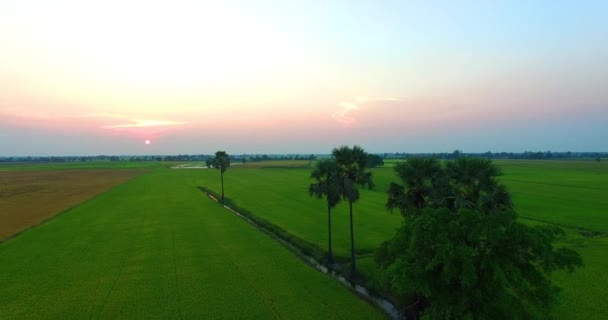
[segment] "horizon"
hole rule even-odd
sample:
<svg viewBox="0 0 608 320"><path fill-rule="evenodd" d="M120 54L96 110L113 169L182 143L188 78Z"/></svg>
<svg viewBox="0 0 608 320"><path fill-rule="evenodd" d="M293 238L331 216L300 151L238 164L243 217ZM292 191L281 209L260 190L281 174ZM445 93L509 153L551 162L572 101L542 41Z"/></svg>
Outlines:
<svg viewBox="0 0 608 320"><path fill-rule="evenodd" d="M608 1L564 2L539 1L532 4L467 2L456 4L448 1L399 3L370 1L351 3L295 1L289 3L236 1L220 4L179 1L170 4L154 1L25 1L0 3L0 157L22 156L211 154L217 150L243 154L323 154L338 146L358 144L371 153L400 152L437 153L460 149L466 153L543 151L560 152L607 152L605 140L608 135L608 19Z"/></svg>
<svg viewBox="0 0 608 320"><path fill-rule="evenodd" d="M165 154L96 154L68 154L28 155L4 155L0 154L0 159L23 158L76 158L83 157L87 158L104 157L144 157L167 156L173 157L178 156L214 156L214 152L209 153L197 153L189 154L185 153ZM553 154L562 155L569 153L575 156L586 155L593 157L602 157L608 155L608 151L579 151L575 152L569 151L564 151L540 150L534 151L530 150L522 151L497 151L475 152L466 152L462 150L458 150L460 154L465 156L472 155L483 155L489 153L496 155L508 154L513 155L522 155L530 153L534 154L539 153L545 154L549 153ZM242 153L236 152L227 154L231 157L250 156L261 156L266 155L270 157L291 156L307 156L311 155L324 157L325 156L331 156L332 152L292 153ZM448 155L457 150L452 151L426 152L411 152L403 151L381 152L369 152L368 154L392 156L397 157L401 155ZM580 160L585 158L578 157L570 158L564 158L558 157L553 160L568 159ZM552 158L545 158L541 159L531 158L528 160L552 160ZM271 161L276 159L268 159Z"/></svg>

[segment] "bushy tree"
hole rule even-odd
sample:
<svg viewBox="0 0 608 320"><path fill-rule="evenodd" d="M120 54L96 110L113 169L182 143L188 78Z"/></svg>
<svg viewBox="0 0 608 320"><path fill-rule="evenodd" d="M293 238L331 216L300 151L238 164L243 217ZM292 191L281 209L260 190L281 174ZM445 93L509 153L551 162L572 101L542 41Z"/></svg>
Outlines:
<svg viewBox="0 0 608 320"><path fill-rule="evenodd" d="M368 157L367 155L368 160L367 164L368 168L372 168L382 166L384 166L384 162L382 157L380 155L372 154L368 154Z"/></svg>
<svg viewBox="0 0 608 320"><path fill-rule="evenodd" d="M340 177L342 198L349 203L350 230L351 246L351 261L350 278L356 277L356 264L354 240L353 217L353 203L357 201L360 197L358 188L367 186L369 189L373 188L372 174L367 169L367 153L359 146L356 145L351 148L347 146L343 146L333 149L332 154L337 164Z"/></svg>
<svg viewBox="0 0 608 320"><path fill-rule="evenodd" d="M558 227L538 226L530 227L517 222L507 190L494 178L501 173L490 161L478 159L460 158L443 166L436 160L410 160L395 169L405 185L394 184L389 192L388 208L399 208L405 220L393 239L384 243L376 253L376 261L381 267L381 284L397 296L401 308L409 320L422 316L429 319L521 319L545 317L555 299L557 288L551 284L548 275L557 268L571 270L582 263L579 255L570 249L553 247L553 243L564 234Z"/></svg>
<svg viewBox="0 0 608 320"><path fill-rule="evenodd" d="M316 163L311 175L315 182L309 186L309 194L319 199L325 198L327 202L328 232L328 253L327 262L331 265L334 261L333 257L332 242L331 209L333 208L340 202L342 193L341 190L341 182L337 163L336 163L335 159L322 159Z"/></svg>
<svg viewBox="0 0 608 320"><path fill-rule="evenodd" d="M224 151L217 151L214 158L213 159L213 167L219 170L220 170L221 180L221 199L224 200L224 173L228 168L230 165L230 158L228 154Z"/></svg>

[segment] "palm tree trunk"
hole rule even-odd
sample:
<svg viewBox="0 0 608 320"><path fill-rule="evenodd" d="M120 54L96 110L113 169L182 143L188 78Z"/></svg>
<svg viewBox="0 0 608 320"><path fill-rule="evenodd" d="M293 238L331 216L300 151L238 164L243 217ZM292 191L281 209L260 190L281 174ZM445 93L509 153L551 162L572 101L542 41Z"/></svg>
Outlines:
<svg viewBox="0 0 608 320"><path fill-rule="evenodd" d="M224 184L223 173L220 169L221 175L221 180L222 196L222 200L224 200Z"/></svg>
<svg viewBox="0 0 608 320"><path fill-rule="evenodd" d="M333 257L332 246L332 235L331 230L332 232L331 223L331 207L329 201L328 202L328 257L327 261L330 265L334 263Z"/></svg>
<svg viewBox="0 0 608 320"><path fill-rule="evenodd" d="M350 227L351 247L351 273L350 275L351 279L355 277L356 273L356 263L355 258L354 241L353 220L353 213L352 204L353 204L352 200L349 201L350 215Z"/></svg>

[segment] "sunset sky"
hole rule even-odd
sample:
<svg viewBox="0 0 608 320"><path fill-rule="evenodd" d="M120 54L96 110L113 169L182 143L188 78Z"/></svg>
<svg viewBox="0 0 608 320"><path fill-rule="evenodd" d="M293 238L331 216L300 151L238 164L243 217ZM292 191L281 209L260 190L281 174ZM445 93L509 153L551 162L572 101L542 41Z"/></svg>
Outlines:
<svg viewBox="0 0 608 320"><path fill-rule="evenodd" d="M334 146L357 143L370 152L440 152L461 149L465 152L545 150L558 151L608 151L608 1L148 1L64 1L0 0L0 156L35 155L155 154L208 154L220 149L233 153L329 153Z"/></svg>

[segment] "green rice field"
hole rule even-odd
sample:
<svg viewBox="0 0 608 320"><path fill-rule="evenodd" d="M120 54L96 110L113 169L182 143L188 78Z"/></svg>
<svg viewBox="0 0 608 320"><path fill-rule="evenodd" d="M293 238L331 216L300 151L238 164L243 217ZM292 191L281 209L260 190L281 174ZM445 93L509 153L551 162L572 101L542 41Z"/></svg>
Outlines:
<svg viewBox="0 0 608 320"><path fill-rule="evenodd" d="M188 318L199 319L230 318L265 319L274 318L303 319L333 318L338 319L365 319L384 318L383 314L331 278L312 269L275 241L224 209L202 194L196 187L199 171L160 168L117 187L44 224L0 245L0 319L69 319L96 318L111 319Z"/></svg>
<svg viewBox="0 0 608 320"><path fill-rule="evenodd" d="M606 234L608 230L608 163L591 161L537 161L501 160L496 162L502 169L504 174L501 178L512 194L522 222L530 224L546 223L559 225L566 230L567 237L559 244L575 248L583 257L585 265L572 274L556 273L553 277L557 284L562 287L561 300L555 311L555 319L608 319L608 309L604 305L603 297L608 293L608 277L604 271L608 268L608 238ZM226 197L238 205L296 235L323 248L327 248L326 211L325 202L308 197L308 191L310 168L292 169L273 169L231 170L225 176ZM361 272L373 272L372 252L380 243L392 237L402 220L397 212L390 213L385 208L387 186L392 181L398 182L392 168L394 161L383 168L372 169L377 186L374 190L362 192L361 199L354 207L355 241ZM349 251L348 211L347 204L343 203L333 211L333 235L334 251L343 261L347 260ZM204 172L198 183L219 191L219 173L214 170Z"/></svg>
<svg viewBox="0 0 608 320"><path fill-rule="evenodd" d="M106 163L83 164L87 169L108 168L148 168L147 172L96 197L0 245L0 319L43 318L261 318L315 319L322 318L363 319L384 318L384 314L329 277L314 270L277 242L207 198L198 188L203 187L220 191L219 171L211 169L171 169L168 163ZM554 224L564 228L567 236L557 244L570 247L581 253L585 266L570 274L558 272L551 277L563 289L554 312L555 319L608 319L604 298L608 292L608 211L608 162L582 161L521 161L502 160L496 162L505 173L501 178L512 194L521 222L529 224ZM225 174L225 194L231 202L272 223L300 239L326 249L327 245L326 203L308 196L310 162L281 161L235 164ZM392 181L397 181L390 162L386 167L373 169L376 189L362 191L361 200L354 205L355 237L360 272L369 276L374 270L373 253L380 243L392 237L402 220L398 212L388 212L385 208L387 186ZM348 207L343 202L333 212L333 233L334 251L339 261L347 263L349 254ZM72 169L68 164L0 166L0 170L55 170Z"/></svg>

